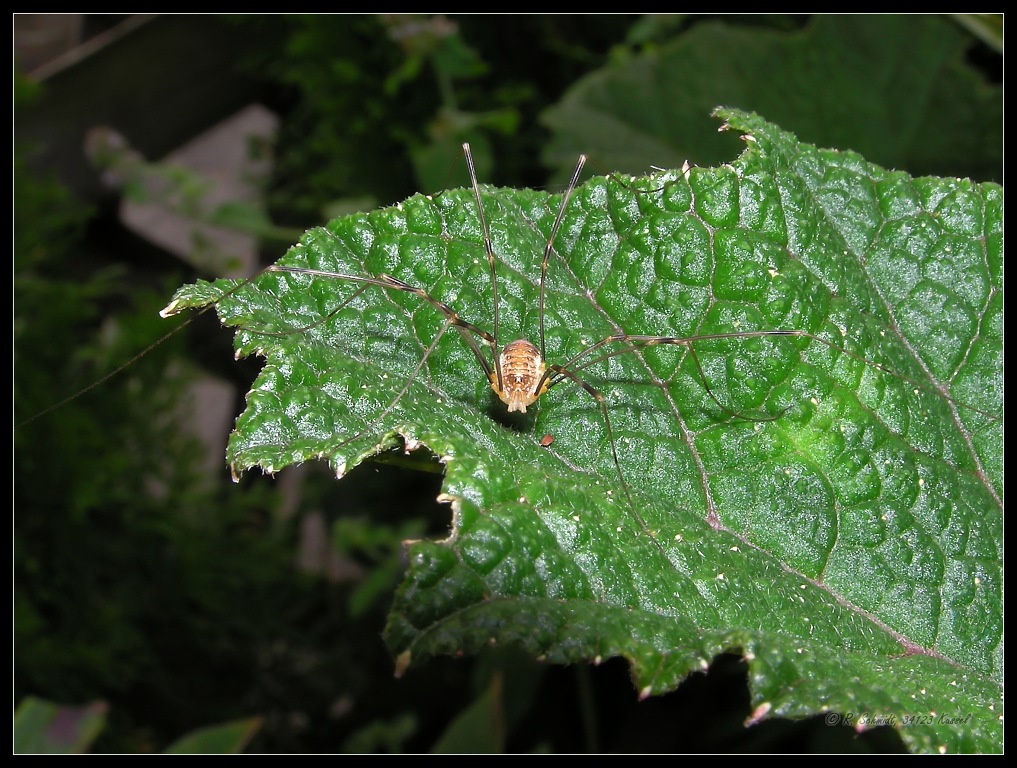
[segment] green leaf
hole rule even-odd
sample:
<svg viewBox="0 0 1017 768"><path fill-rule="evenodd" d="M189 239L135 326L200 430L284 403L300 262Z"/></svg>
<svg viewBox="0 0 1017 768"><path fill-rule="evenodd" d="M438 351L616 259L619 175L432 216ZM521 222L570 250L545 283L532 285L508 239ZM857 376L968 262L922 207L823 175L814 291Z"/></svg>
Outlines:
<svg viewBox="0 0 1017 768"><path fill-rule="evenodd" d="M468 706L452 721L430 751L437 754L497 754L504 751L506 731L506 721L502 696L502 678L496 674L484 692Z"/></svg>
<svg viewBox="0 0 1017 768"><path fill-rule="evenodd" d="M615 63L581 79L541 119L554 132L543 158L563 179L580 151L613 169L635 172L653 165L678 167L686 158L700 164L724 162L733 150L730 138L718 134L706 115L718 103L758 112L796 133L802 140L824 146L853 148L871 161L913 173L1002 180L1003 108L1002 86L989 83L965 60L972 38L945 16L899 15L816 15L805 29L792 32L737 25L730 20L698 24L666 46Z"/></svg>
<svg viewBox="0 0 1017 768"><path fill-rule="evenodd" d="M62 754L86 752L106 723L107 704L101 701L78 707L64 706L30 696L22 700L14 713L14 745L13 750L15 754Z"/></svg>
<svg viewBox="0 0 1017 768"><path fill-rule="evenodd" d="M191 732L179 738L164 750L166 754L232 754L241 752L261 727L263 719L254 717L208 726Z"/></svg>
<svg viewBox="0 0 1017 768"><path fill-rule="evenodd" d="M418 724L413 714L403 713L389 721L381 720L373 720L352 734L342 745L342 752L356 754L369 754L382 752L397 753L404 751L404 744L418 729Z"/></svg>
<svg viewBox="0 0 1017 768"><path fill-rule="evenodd" d="M434 307L414 293L304 274L268 272L249 284L224 281L181 289L171 309L216 305L225 323L238 327L237 350L267 358L229 444L233 467L272 471L320 456L340 474L381 450L426 447L444 463L452 523L448 539L409 543L409 566L385 631L399 671L434 654L471 653L488 644L513 643L553 663L627 657L640 695L662 694L726 649L746 654L756 715L802 717L819 712L889 718L916 751L998 751L1002 740L1002 190L996 185L887 172L850 152L815 149L754 115L728 110L721 115L746 138L747 149L733 164L637 179L595 178L577 188L561 223L547 275L546 358L560 364L618 330L680 338L754 330L802 330L812 336L723 337L620 354L583 369L580 376L605 397L625 486L618 477L604 420L595 399L568 379L546 393L523 419L508 424L470 349ZM455 190L311 229L281 263L359 276L388 274L426 291L470 322L493 333L491 284L472 191ZM539 263L560 203L559 195L484 188L481 193L497 260L501 342L539 336ZM405 385L438 335L442 335L411 386Z"/></svg>

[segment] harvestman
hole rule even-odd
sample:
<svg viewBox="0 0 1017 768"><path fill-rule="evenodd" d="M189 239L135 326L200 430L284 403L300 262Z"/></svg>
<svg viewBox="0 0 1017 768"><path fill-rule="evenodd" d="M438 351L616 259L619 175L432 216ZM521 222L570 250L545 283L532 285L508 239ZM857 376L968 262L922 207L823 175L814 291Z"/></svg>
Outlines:
<svg viewBox="0 0 1017 768"><path fill-rule="evenodd" d="M463 151L469 174L489 270L492 299L492 329L490 333L460 317L456 311L424 290L387 274L372 277L304 267L271 265L257 276L266 272L289 273L359 284L359 288L336 308L310 325L281 332L251 331L259 335L282 336L309 330L329 320L371 286L412 294L433 307L444 317L444 324L425 349L419 361L389 404L371 419L364 429L334 447L340 447L363 437L395 408L417 380L442 337L451 328L455 328L471 351L494 392L511 413L523 413L551 388L567 380L579 386L597 403L602 417L616 473L630 510L644 531L653 537L638 512L622 470L607 402L603 395L579 375L583 370L610 358L659 345L681 346L687 349L708 395L717 406L728 415L750 421L769 421L779 418L787 409L775 415L759 417L744 415L723 404L712 391L693 344L710 340L791 337L812 339L859 361L927 390L929 386L899 375L887 368L804 330L775 330L739 331L682 337L619 333L607 335L561 364L547 362L545 351L545 325L546 277L556 237L587 159L581 155L564 193L544 248L539 283L539 334L538 345L524 338L501 344L497 264L470 146L463 143ZM215 303L246 286L249 279L222 295ZM175 301L163 311L164 316L177 312ZM544 436L540 445L549 446L554 437Z"/></svg>
<svg viewBox="0 0 1017 768"><path fill-rule="evenodd" d="M299 274L360 284L360 288L333 310L312 324L282 332L251 331L257 335L284 336L309 330L328 321L370 286L410 293L431 305L445 317L445 321L392 401L359 432L333 447L340 447L361 438L393 410L415 382L443 336L451 328L455 328L474 355L496 395L506 406L509 413L523 413L551 388L567 380L574 382L592 397L600 408L617 476L631 511L645 532L650 532L637 510L621 468L606 400L600 392L579 376L579 371L610 358L654 345L681 345L689 349L709 396L722 410L736 417L756 421L769 421L780 416L751 418L730 410L717 399L706 383L705 375L691 343L713 339L744 338L767 336L809 336L805 332L781 330L711 334L685 338L618 333L610 335L589 346L563 364L547 363L545 357L545 325L546 277L557 234L588 157L581 154L564 193L544 249L539 286L539 347L527 339L518 339L501 345L497 263L470 146L465 142L462 147L469 174L489 267L493 308L491 333L461 318L457 312L422 289L387 274L371 277L303 267L270 265L251 281L267 272ZM218 299L216 303L250 283L245 281ZM594 355L610 344L620 344L622 348ZM170 304L162 313L167 316L177 312L176 304ZM554 437L547 435L540 440L543 447L549 447ZM491 350L490 361L484 353L483 346Z"/></svg>

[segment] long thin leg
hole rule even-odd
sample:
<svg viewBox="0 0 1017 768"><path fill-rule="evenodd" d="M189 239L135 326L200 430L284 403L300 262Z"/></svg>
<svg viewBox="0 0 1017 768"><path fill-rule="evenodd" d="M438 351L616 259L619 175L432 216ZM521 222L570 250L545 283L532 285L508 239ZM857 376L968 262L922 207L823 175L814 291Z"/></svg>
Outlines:
<svg viewBox="0 0 1017 768"><path fill-rule="evenodd" d="M554 242L570 200L587 159L587 155L580 155L577 164L570 181L563 195L559 209L546 244L542 262L539 289L539 320L540 352L542 357L546 359L545 342L545 310L546 278L550 256L553 251Z"/></svg>
<svg viewBox="0 0 1017 768"><path fill-rule="evenodd" d="M358 283L411 293L428 302L442 313L447 318L448 324L458 330L474 354L485 373L489 378L493 368L485 357L479 344L474 336L481 338L486 345L494 347L496 343L492 335L459 317L455 311L423 290L391 276L383 274L375 278L307 268L272 265L264 271L304 274Z"/></svg>
<svg viewBox="0 0 1017 768"><path fill-rule="evenodd" d="M397 405L416 380L423 368L427 360L436 347L441 339L450 327L455 327L451 318L447 318L445 323L425 351L416 367L407 379L399 392L387 407L374 417L361 431L337 444L336 448L344 446L362 437L385 418Z"/></svg>
<svg viewBox="0 0 1017 768"><path fill-rule="evenodd" d="M468 143L463 143L462 147L469 173L476 204L489 266L492 291L493 313L493 334L490 338L494 350L493 359L499 392L504 388L504 382L500 358L500 348L498 344L499 332L499 302L498 298L496 260L489 232L470 146ZM489 379L491 371L485 362L484 367Z"/></svg>
<svg viewBox="0 0 1017 768"><path fill-rule="evenodd" d="M539 346L542 357L546 357L545 342L545 310L546 278L550 256L553 251L553 245L571 198L588 157L581 154L565 191L544 250L542 262L539 292ZM497 287L496 261L481 198L470 146L467 142L462 147L466 161L477 206L491 278L493 307L493 336L495 340L494 350L500 350L497 341L499 337L499 307ZM504 382L497 353L494 357L499 391L504 388Z"/></svg>
<svg viewBox="0 0 1017 768"><path fill-rule="evenodd" d="M484 371L487 378L491 378L492 368L475 337L479 337L487 346L495 346L495 339L491 334L464 320L452 309L423 290L389 275L383 274L376 277L361 276L308 268L272 265L264 271L279 272L295 274L303 274L330 279L342 280L361 284L361 288L321 320L303 329L293 329L297 331L313 327L335 315L354 298L369 287L374 286L411 293L432 305L445 316L445 323L425 350L420 360L395 397L385 409L375 416L363 430L339 443L336 447L340 447L361 438L394 409L417 379L430 356L437 347L440 340L450 328L455 328L466 342ZM272 331L269 335L284 335ZM497 361L497 353L493 357Z"/></svg>
<svg viewBox="0 0 1017 768"><path fill-rule="evenodd" d="M120 365L94 382L63 399L38 412L14 426L18 429L58 409L104 384L115 377L156 348L186 328L205 313L212 310L218 303L241 290L252 283L268 270L263 270L257 274L241 282L209 304L200 309L174 328L164 334ZM174 301L160 311L160 316L167 318L177 314L181 309L178 302ZM346 301L352 300L356 294ZM315 323L308 327L314 327Z"/></svg>
<svg viewBox="0 0 1017 768"><path fill-rule="evenodd" d="M941 397L967 410L993 420L998 420L998 416L957 400L929 384L900 374L886 366L836 344L815 334L802 330L767 330L728 332L685 337L671 337L630 334L612 334L581 351L561 367L574 372L581 371L604 360L657 345L680 345L688 348L710 397L719 407L730 415L754 421L768 421L779 417L783 412L772 417L750 418L733 411L718 400L710 389L694 347L696 343L713 340L777 337L795 337L814 341L870 367L877 369L928 393ZM561 374L549 368L544 378L548 379L547 388L551 388L563 380ZM626 344L625 348L609 351L587 360L583 359L612 343ZM537 387L544 384L543 379Z"/></svg>
<svg viewBox="0 0 1017 768"><path fill-rule="evenodd" d="M590 346L568 361L563 367L573 371L580 371L604 360L657 345L678 345L687 347L699 374L704 387L709 397L719 408L732 417L755 422L773 421L785 413L787 408L775 415L763 417L755 416L747 416L730 408L720 401L710 387L694 347L694 343L708 340L778 336L800 336L808 335L800 331L774 330L772 331L754 331L707 334L694 337L669 337L632 334L613 334ZM577 362L606 346L613 343L627 344L624 348L610 351L576 365ZM560 376L550 380L547 385L549 389L563 380Z"/></svg>
<svg viewBox="0 0 1017 768"><path fill-rule="evenodd" d="M558 382L567 378L575 382L597 402L601 410L617 476L630 510L642 529L666 557L667 554L663 547L650 530L635 505L619 462L614 434L610 419L606 401L602 394L579 376L573 371L558 365L551 365L548 370L559 377Z"/></svg>

